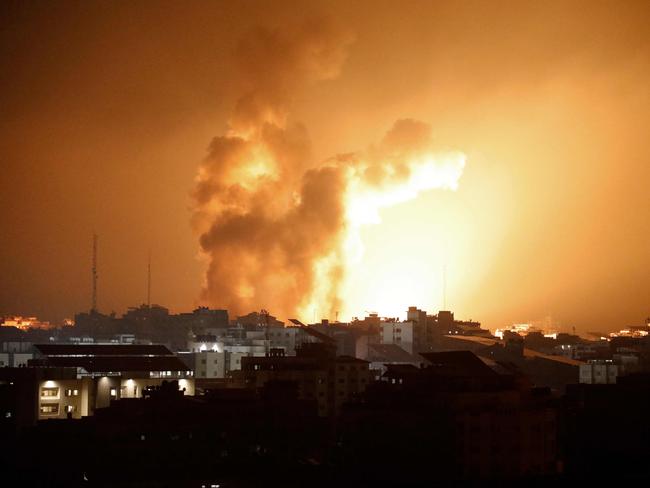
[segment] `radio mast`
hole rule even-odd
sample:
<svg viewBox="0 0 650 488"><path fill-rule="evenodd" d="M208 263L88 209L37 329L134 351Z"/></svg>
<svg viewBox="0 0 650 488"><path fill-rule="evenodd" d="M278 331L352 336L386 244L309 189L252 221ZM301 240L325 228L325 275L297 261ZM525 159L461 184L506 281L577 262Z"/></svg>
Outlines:
<svg viewBox="0 0 650 488"><path fill-rule="evenodd" d="M93 232L93 246L92 269L92 305L91 312L97 312L97 281L98 277L97 268L97 249L98 239L97 235Z"/></svg>

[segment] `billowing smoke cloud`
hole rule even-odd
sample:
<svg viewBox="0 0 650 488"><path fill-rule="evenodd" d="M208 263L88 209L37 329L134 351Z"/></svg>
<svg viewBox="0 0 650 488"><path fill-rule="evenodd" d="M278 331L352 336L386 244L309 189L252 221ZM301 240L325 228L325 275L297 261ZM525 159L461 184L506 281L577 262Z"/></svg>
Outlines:
<svg viewBox="0 0 650 488"><path fill-rule="evenodd" d="M313 162L306 128L289 121L292 96L302 85L338 76L352 37L323 20L313 20L289 30L258 29L243 40L235 54L241 78L242 94L237 102L226 135L214 137L196 178L194 222L200 234L200 248L209 262L201 301L214 306L225 307L235 314L265 308L284 318L315 309L326 316L344 308L339 292L348 272L363 249L358 235L360 226L379 222L379 209L415 197L420 191L432 188L455 188L464 166L464 157L456 154L433 158L430 131L426 124L408 119L398 121L379 144L360 154L338 155L320 164Z"/></svg>

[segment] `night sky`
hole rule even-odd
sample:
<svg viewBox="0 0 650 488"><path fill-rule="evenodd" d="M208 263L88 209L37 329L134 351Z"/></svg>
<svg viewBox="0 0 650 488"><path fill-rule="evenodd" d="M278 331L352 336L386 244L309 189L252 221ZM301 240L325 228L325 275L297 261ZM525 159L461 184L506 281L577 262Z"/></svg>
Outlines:
<svg viewBox="0 0 650 488"><path fill-rule="evenodd" d="M372 310L393 315L415 304L431 312L442 308L442 269L447 269L447 306L461 318L474 318L491 328L523 321L548 320L565 329L575 325L579 332L612 330L642 322L650 312L650 144L650 7L648 2L308 2L154 2L3 2L0 6L0 229L0 313L34 314L55 321L90 308L92 233L99 235L99 310L121 312L146 300L147 255L152 259L152 301L181 312L203 304L243 313L263 307L283 319L297 312L305 322L341 311L344 319ZM380 223L365 225L358 231L365 253L354 265L337 263L333 281L314 311L308 297L324 279L310 267L328 252L338 255L346 222L335 175L326 174L325 167L345 173L342 155L353 155L373 168L395 154L420 154L463 153L467 160L456 190L430 187L410 199L380 209ZM283 147L271 157L273 185L255 194L264 199L264 216L252 222L259 230L235 242L249 247L222 258L205 230L225 216L205 218L200 196L202 171L221 171L226 165L217 150L235 137L255 146L251 130L278 129L279 135L264 135L263 147ZM258 96L254 114L242 104L252 92ZM252 284L231 286L240 272L251 276ZM327 187L304 186L311 177L323 177ZM221 203L238 201L230 189L217 197ZM210 262L223 263L228 258L232 266L206 272ZM252 241L270 243L257 255ZM387 191L396 182L388 179L376 188ZM362 184L375 185L366 172ZM394 290L408 290L409 301Z"/></svg>

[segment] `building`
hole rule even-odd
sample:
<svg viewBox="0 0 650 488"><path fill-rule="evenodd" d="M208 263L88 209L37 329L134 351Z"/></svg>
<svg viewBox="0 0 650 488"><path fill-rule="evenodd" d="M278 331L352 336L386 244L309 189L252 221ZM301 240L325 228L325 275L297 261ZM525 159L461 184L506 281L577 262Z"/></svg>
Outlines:
<svg viewBox="0 0 650 488"><path fill-rule="evenodd" d="M611 384L615 383L618 375L618 366L611 361L603 360L594 360L589 362L586 364L581 364L579 368L579 382L586 384Z"/></svg>
<svg viewBox="0 0 650 488"><path fill-rule="evenodd" d="M355 356L358 338L363 334L361 330L353 327L346 323L334 322L330 322L329 320L323 319L320 323L310 324L309 328L326 335L334 340L337 348L336 352L337 356Z"/></svg>
<svg viewBox="0 0 650 488"><path fill-rule="evenodd" d="M426 363L423 357L418 354L410 354L400 347L394 344L369 344L367 350L358 358L366 360L370 363L370 367L374 380L380 380L389 367L395 365L408 365L419 368Z"/></svg>
<svg viewBox="0 0 650 488"><path fill-rule="evenodd" d="M94 311L75 315L75 326L70 329L69 334L92 337L96 341L106 341L117 335L131 334L141 339L146 338L157 343L168 344L174 351L184 349L188 334L191 331L197 334L204 334L207 329L226 329L228 325L228 312L224 310L215 310L204 307L199 307L190 313L170 314L167 308L157 305L149 305L145 304L138 307L130 307L122 317L118 318L113 314L107 315Z"/></svg>
<svg viewBox="0 0 650 488"><path fill-rule="evenodd" d="M241 370L241 361L243 357L265 357L270 349L268 341L264 339L265 334L263 330L247 330L240 326L221 329L209 329L213 334L196 335L191 333L187 345L188 351L178 352L180 356L190 369L194 369L196 378L226 378L232 370Z"/></svg>
<svg viewBox="0 0 650 488"><path fill-rule="evenodd" d="M0 368L0 380L21 398L16 399L9 395L9 408L20 408L22 412L11 412L29 423L39 420L70 417L79 418L92 415L96 409L108 406L112 400L141 397L147 388L159 386L165 381L177 380L180 388L187 395L194 395L194 383L193 372L164 345L114 345L98 344L86 345L64 344L41 344L34 346L35 358L29 362L28 367L14 368Z"/></svg>
<svg viewBox="0 0 650 488"><path fill-rule="evenodd" d="M379 484L383 486L423 486L444 481L460 482L480 480L504 481L525 477L556 476L559 471L559 456L557 439L558 417L554 400L547 389L531 389L527 381L517 371L497 363L484 361L467 351L436 353L422 353L428 365L421 368L410 365L389 365L382 381L368 387L363 401L344 407L341 420L341 458L350 460L349 469L355 469L368 485ZM384 463L390 463L390 467L384 468Z"/></svg>
<svg viewBox="0 0 650 488"><path fill-rule="evenodd" d="M634 484L648 478L650 474L648 466L648 439L650 439L650 424L647 419L650 408L650 376L646 373L635 373L617 377L616 383L600 384L576 384L568 386L566 394L562 400L563 428L562 432L565 469L566 474L576 480L583 480L591 475L597 483L590 483L597 486L604 480L616 480L620 484Z"/></svg>
<svg viewBox="0 0 650 488"><path fill-rule="evenodd" d="M419 331L415 322L409 321L400 322L396 321L381 321L381 336L382 344L394 344L410 354L416 353L419 346Z"/></svg>
<svg viewBox="0 0 650 488"><path fill-rule="evenodd" d="M0 367L25 367L34 356L30 353L3 352L0 355Z"/></svg>
<svg viewBox="0 0 650 488"><path fill-rule="evenodd" d="M305 343L297 351L297 356L286 356L282 350L272 350L270 357L247 357L242 359L241 381L245 387L258 389L272 381L295 382L298 386L298 394L300 399L318 402L318 415L324 417L337 415L342 405L359 398L372 379L368 362L349 356L335 356L336 345L330 340L319 343Z"/></svg>

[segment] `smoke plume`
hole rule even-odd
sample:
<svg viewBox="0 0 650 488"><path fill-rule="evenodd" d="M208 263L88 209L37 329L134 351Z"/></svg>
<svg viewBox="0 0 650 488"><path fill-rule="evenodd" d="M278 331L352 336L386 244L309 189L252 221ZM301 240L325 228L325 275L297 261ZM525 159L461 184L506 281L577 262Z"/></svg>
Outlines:
<svg viewBox="0 0 650 488"><path fill-rule="evenodd" d="M208 262L202 297L203 303L229 309L234 315L265 307L284 319L316 310L325 317L347 308L340 295L346 277L364 250L358 231L362 226L379 223L381 208L417 197L418 192L433 188L455 188L464 166L464 157L458 153L432 157L432 141L429 127L423 123L408 119L397 121L381 142L363 152L339 155L317 164L312 159L308 134L304 126L289 121L293 95L301 86L338 76L352 37L323 20L312 20L291 29L275 30L259 28L243 39L235 53L242 91L231 116L226 134L214 137L199 170L195 192L194 223L200 235L201 250Z"/></svg>

